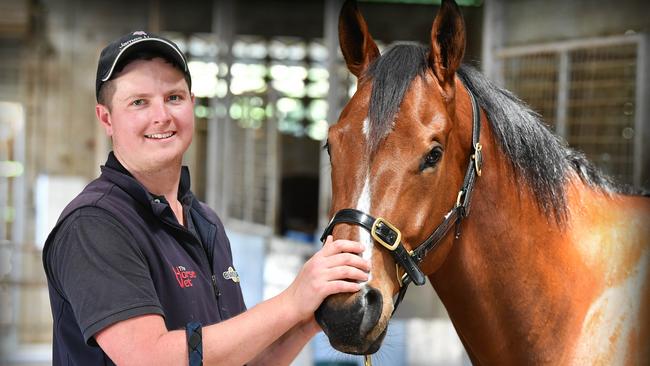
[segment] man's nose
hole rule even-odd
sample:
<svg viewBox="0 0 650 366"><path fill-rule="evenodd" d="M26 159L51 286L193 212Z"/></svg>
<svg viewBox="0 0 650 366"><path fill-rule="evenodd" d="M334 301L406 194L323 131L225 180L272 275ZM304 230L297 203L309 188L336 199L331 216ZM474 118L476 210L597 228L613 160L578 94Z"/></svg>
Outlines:
<svg viewBox="0 0 650 366"><path fill-rule="evenodd" d="M164 101L165 100L159 100L161 101L156 100L152 105L152 119L154 123L166 123L170 121L172 117L168 107Z"/></svg>

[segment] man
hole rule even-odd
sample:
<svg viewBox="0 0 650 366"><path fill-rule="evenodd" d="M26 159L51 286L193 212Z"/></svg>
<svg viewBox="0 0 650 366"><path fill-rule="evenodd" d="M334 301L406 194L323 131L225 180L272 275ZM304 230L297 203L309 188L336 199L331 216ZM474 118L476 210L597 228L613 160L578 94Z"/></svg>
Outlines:
<svg viewBox="0 0 650 366"><path fill-rule="evenodd" d="M167 365L200 364L219 365L288 364L319 330L312 313L329 294L359 291L359 282L368 279L369 264L358 255L363 249L360 243L329 238L321 250L306 263L292 284L277 296L246 311L224 228L214 212L194 197L191 191L187 168L181 166L182 157L192 140L194 124L191 81L185 57L174 43L158 36L139 31L127 35L108 45L100 55L96 82L96 115L114 145L99 178L90 183L65 209L44 246L43 261L48 280L54 325L53 365L86 365L105 364L136 365Z"/></svg>

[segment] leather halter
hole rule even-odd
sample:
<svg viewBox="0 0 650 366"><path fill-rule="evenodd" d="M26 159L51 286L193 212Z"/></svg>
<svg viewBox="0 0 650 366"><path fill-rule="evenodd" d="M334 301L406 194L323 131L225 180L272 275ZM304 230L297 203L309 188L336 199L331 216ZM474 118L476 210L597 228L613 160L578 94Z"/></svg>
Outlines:
<svg viewBox="0 0 650 366"><path fill-rule="evenodd" d="M401 266L406 271L400 279L398 268L396 268L400 285L400 291L394 303L393 314L403 298L411 281L420 286L425 283L425 275L419 267L419 264L430 251L436 248L455 223L455 238L458 239L460 235L460 226L462 219L469 215L471 197L476 178L481 175L482 161L480 138L480 110L474 96L470 90L466 88L471 101L473 115L472 120L473 127L472 136L472 151L463 184L458 194L455 206L445 215L443 220L431 234L431 235L413 250L408 253L402 243L400 231L385 219L380 217L376 218L359 210L348 208L338 211L325 229L321 237L321 243L331 234L335 226L340 223L354 224L359 225L371 233L372 238L392 253L397 266Z"/></svg>

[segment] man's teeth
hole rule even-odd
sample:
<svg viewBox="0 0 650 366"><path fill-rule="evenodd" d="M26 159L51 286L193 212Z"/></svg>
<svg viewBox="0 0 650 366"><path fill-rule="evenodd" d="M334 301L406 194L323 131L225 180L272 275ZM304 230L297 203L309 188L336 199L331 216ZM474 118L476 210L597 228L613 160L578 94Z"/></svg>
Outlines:
<svg viewBox="0 0 650 366"><path fill-rule="evenodd" d="M167 132L169 133L165 133L153 134L145 135L146 138L159 139L163 139L168 138L174 135L174 132Z"/></svg>

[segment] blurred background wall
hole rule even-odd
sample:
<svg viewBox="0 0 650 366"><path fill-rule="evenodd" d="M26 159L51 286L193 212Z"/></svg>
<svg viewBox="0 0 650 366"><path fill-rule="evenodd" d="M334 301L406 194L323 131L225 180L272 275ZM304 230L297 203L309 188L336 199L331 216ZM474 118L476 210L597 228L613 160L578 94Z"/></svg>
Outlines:
<svg viewBox="0 0 650 366"><path fill-rule="evenodd" d="M321 149L328 125L335 122L344 103L355 89L355 79L349 75L340 56L336 30L341 0L292 1L288 0L194 0L184 1L0 0L0 335L0 365L49 365L52 319L40 254L45 237L65 204L97 175L111 145L94 118L94 83L97 56L106 43L127 32L141 29L160 33L176 41L189 56L197 99L195 139L185 158L192 172L194 192L220 214L228 227L248 306L285 289L305 259L317 248L316 238L328 219L329 169ZM646 1L563 0L461 1L469 34L465 60L528 102L567 143L585 152L596 164L620 182L650 188L648 86L650 82L649 50L650 8ZM430 287L410 289L375 363L394 365L460 365L469 363L441 304ZM382 49L395 41L427 42L438 1L395 1L360 1L371 31ZM323 337L317 337L295 363L299 365L357 364L361 360L334 352Z"/></svg>

